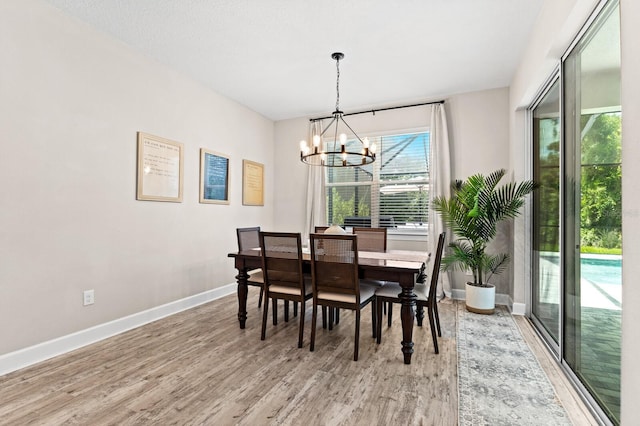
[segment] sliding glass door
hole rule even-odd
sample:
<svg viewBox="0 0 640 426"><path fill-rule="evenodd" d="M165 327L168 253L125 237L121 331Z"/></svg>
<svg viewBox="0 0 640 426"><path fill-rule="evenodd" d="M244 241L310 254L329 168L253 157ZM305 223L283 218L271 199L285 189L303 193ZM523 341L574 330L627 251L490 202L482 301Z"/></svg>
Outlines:
<svg viewBox="0 0 640 426"><path fill-rule="evenodd" d="M542 184L539 192L534 195L533 244L532 319L567 370L569 375L602 417L615 424L619 424L620 408L620 370L622 238L621 217L621 139L619 9L617 2L610 0L563 59L559 78L552 82L537 104L532 107L533 128L534 178Z"/></svg>
<svg viewBox="0 0 640 426"><path fill-rule="evenodd" d="M566 179L564 233L565 242L564 335L563 357L571 369L611 420L618 423L620 410L620 324L622 306L621 291L621 138L619 12L617 4L604 11L565 59L563 67L563 83Z"/></svg>
<svg viewBox="0 0 640 426"><path fill-rule="evenodd" d="M560 334L561 261L560 250L560 140L561 133L560 120L560 84L557 75L547 91L533 109L534 180L541 185L533 195L534 213L533 220L533 268L532 317L540 329L544 332L554 351L558 353Z"/></svg>

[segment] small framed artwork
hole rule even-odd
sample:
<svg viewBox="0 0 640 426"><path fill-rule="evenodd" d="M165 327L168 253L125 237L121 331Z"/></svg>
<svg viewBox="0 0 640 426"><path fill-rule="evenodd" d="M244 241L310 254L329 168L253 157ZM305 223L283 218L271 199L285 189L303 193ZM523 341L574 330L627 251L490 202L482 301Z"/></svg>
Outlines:
<svg viewBox="0 0 640 426"><path fill-rule="evenodd" d="M229 204L229 157L203 148L200 149L200 203L219 204Z"/></svg>
<svg viewBox="0 0 640 426"><path fill-rule="evenodd" d="M247 160L243 160L243 205L254 206L264 206L264 165L259 163Z"/></svg>
<svg viewBox="0 0 640 426"><path fill-rule="evenodd" d="M137 200L176 202L183 202L183 144L139 131L137 137L138 151L137 174Z"/></svg>

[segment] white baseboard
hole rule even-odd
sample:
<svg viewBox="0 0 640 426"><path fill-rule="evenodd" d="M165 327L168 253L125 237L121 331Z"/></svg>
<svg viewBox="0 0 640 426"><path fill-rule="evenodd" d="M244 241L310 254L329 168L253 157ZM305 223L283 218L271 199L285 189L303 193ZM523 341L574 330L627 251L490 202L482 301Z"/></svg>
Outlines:
<svg viewBox="0 0 640 426"><path fill-rule="evenodd" d="M511 312L514 315L518 315L522 316L526 315L526 304L522 303L515 303L515 301L512 305Z"/></svg>
<svg viewBox="0 0 640 426"><path fill-rule="evenodd" d="M0 356L0 376L57 356L135 328L228 295L236 292L236 283L226 285L143 311L45 342Z"/></svg>
<svg viewBox="0 0 640 426"><path fill-rule="evenodd" d="M503 305L510 306L510 303L511 299L509 295L505 294L496 294L496 304L499 305Z"/></svg>
<svg viewBox="0 0 640 426"><path fill-rule="evenodd" d="M464 300L466 299L465 290L459 289L452 289L451 292L451 298L455 300Z"/></svg>

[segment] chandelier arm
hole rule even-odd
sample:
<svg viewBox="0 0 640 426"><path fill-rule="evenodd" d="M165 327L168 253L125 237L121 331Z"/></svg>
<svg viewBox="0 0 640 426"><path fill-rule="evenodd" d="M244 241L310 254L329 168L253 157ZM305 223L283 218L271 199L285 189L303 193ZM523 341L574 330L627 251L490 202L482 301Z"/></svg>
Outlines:
<svg viewBox="0 0 640 426"><path fill-rule="evenodd" d="M332 119L319 136L323 137L327 130L329 130L331 126L337 119L337 117L333 117Z"/></svg>
<svg viewBox="0 0 640 426"><path fill-rule="evenodd" d="M362 140L349 125L341 116L340 119L345 125L353 134L364 146L364 142Z"/></svg>

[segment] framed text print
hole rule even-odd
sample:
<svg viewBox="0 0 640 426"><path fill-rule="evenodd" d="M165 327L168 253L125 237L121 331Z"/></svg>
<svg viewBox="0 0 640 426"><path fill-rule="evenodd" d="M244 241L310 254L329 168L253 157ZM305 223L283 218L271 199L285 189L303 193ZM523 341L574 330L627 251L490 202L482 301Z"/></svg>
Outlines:
<svg viewBox="0 0 640 426"><path fill-rule="evenodd" d="M176 202L182 202L183 198L183 144L138 131L137 199L142 200Z"/></svg>
<svg viewBox="0 0 640 426"><path fill-rule="evenodd" d="M229 157L203 148L200 149L200 203L223 204L229 204Z"/></svg>
<svg viewBox="0 0 640 426"><path fill-rule="evenodd" d="M264 166L262 164L247 160L243 160L243 205L256 206L264 206Z"/></svg>

